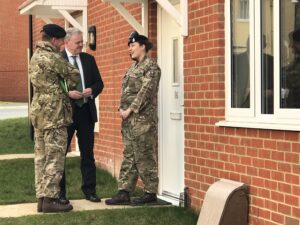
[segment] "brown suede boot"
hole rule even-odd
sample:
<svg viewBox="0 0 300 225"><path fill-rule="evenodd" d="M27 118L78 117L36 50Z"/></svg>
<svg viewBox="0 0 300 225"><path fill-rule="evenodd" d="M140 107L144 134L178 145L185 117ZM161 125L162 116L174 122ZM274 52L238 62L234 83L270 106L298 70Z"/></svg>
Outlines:
<svg viewBox="0 0 300 225"><path fill-rule="evenodd" d="M42 198L38 198L37 208L37 212L43 212L43 201L44 197L40 197Z"/></svg>
<svg viewBox="0 0 300 225"><path fill-rule="evenodd" d="M71 204L63 204L56 198L52 198L44 197L42 210L43 210L44 213L64 212L72 211L73 207Z"/></svg>

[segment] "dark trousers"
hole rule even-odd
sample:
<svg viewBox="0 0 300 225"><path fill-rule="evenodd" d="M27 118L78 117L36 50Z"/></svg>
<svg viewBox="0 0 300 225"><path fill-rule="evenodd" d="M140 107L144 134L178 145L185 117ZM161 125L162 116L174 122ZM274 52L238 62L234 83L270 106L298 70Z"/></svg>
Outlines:
<svg viewBox="0 0 300 225"><path fill-rule="evenodd" d="M73 116L73 124L68 127L68 147L69 147L73 137L75 130L77 135L81 159L80 166L82 178L82 185L81 189L85 195L94 194L96 193L96 169L94 155L93 151L94 143L94 129L95 123L94 123L90 114L88 104L85 104L81 107L75 106ZM66 181L65 170L60 184L61 191L60 196L66 196Z"/></svg>

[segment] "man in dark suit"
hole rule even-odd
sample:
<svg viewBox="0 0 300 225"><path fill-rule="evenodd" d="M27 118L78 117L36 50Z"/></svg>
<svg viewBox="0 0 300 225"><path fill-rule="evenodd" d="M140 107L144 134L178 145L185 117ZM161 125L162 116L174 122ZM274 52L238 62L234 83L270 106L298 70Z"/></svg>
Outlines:
<svg viewBox="0 0 300 225"><path fill-rule="evenodd" d="M68 148L70 144L75 131L78 139L78 143L80 151L81 159L80 167L82 176L82 186L81 188L87 200L94 202L100 202L101 200L96 193L96 169L93 150L94 144L94 132L95 122L97 122L97 114L95 102L95 98L102 92L104 86L97 66L94 58L92 55L82 52L83 44L83 36L81 31L76 28L68 28L65 40L65 49L62 53L64 58L80 70L81 82L76 88L76 90L71 90L68 92L69 96L72 100L73 106L73 124L68 127ZM69 202L66 196L66 185L65 172L60 183L61 190L60 195L60 201L67 204Z"/></svg>

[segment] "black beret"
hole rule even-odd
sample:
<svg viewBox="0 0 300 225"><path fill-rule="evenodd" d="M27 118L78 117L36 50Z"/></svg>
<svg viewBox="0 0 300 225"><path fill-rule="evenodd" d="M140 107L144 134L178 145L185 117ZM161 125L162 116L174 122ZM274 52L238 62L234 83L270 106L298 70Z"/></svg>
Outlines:
<svg viewBox="0 0 300 225"><path fill-rule="evenodd" d="M143 35L138 34L138 32L136 31L134 31L130 34L128 42L128 46L132 43L137 42L141 44L145 44L146 45L149 41L147 37Z"/></svg>
<svg viewBox="0 0 300 225"><path fill-rule="evenodd" d="M292 35L293 39L293 41L295 41L300 42L300 29L298 29L294 31Z"/></svg>
<svg viewBox="0 0 300 225"><path fill-rule="evenodd" d="M46 33L48 36L58 38L64 38L66 35L66 33L64 29L58 25L56 24L47 24L43 27L42 31Z"/></svg>

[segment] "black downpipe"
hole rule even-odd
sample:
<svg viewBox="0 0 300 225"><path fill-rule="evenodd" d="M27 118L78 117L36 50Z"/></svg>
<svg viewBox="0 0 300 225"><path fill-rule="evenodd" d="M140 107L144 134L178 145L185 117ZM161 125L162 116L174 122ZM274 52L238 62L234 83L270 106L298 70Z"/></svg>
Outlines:
<svg viewBox="0 0 300 225"><path fill-rule="evenodd" d="M29 57L31 60L31 58L33 54L33 19L32 15L29 15L29 27L28 25L29 31ZM29 75L28 77L28 110L30 107L30 105L32 101L33 95L33 87L30 81ZM29 116L29 109L28 112L28 120L30 136L31 139L34 140L34 129L30 121Z"/></svg>

